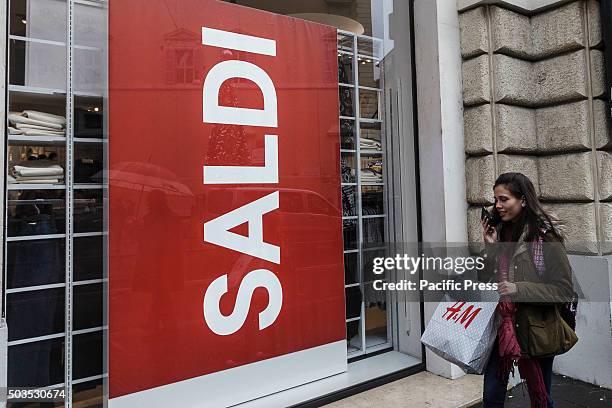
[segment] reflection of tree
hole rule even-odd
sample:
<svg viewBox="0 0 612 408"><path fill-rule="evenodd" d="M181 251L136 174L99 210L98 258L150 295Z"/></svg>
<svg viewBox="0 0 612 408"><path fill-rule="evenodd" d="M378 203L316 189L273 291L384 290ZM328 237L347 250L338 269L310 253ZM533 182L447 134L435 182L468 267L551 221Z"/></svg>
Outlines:
<svg viewBox="0 0 612 408"><path fill-rule="evenodd" d="M236 125L218 124L213 126L209 138L206 162L207 165L244 165L249 164L249 156L244 127ZM238 102L230 85L224 84L220 89L219 101L222 106L238 107Z"/></svg>

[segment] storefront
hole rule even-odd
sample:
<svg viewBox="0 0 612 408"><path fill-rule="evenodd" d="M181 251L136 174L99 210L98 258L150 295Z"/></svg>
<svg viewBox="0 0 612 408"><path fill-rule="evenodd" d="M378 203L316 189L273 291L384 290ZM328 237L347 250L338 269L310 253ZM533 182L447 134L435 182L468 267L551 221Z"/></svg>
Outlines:
<svg viewBox="0 0 612 408"><path fill-rule="evenodd" d="M371 260L418 241L416 164L413 116L411 2L394 0L244 1L221 2L204 0L166 1L10 0L6 13L8 27L7 52L3 312L8 328L7 387L65 389L63 406L99 406L107 395L109 406L202 406L227 406L252 401L269 407L323 402L424 368L420 339L423 313L418 297L374 290Z"/></svg>

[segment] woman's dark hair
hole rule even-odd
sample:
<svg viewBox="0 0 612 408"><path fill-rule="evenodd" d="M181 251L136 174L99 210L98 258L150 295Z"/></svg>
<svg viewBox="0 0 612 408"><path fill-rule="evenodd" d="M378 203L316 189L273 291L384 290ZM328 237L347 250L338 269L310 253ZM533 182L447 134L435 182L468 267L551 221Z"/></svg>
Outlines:
<svg viewBox="0 0 612 408"><path fill-rule="evenodd" d="M515 197L519 199L525 198L525 206L518 217L512 232L512 241L517 242L524 228L526 223L528 227L526 241L533 241L539 232L539 229L545 226L555 235L558 240L562 242L563 238L555 227L552 218L543 208L538 198L533 184L529 178L522 173L514 172L508 172L500 175L495 182L494 188L500 185L504 185L510 192ZM493 210L494 217L500 217L494 205ZM499 235L503 236L503 233Z"/></svg>

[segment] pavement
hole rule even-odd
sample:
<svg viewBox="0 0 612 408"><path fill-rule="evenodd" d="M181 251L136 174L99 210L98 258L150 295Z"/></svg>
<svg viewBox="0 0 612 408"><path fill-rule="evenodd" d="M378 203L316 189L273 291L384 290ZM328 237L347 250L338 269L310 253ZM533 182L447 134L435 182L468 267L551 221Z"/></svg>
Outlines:
<svg viewBox="0 0 612 408"><path fill-rule="evenodd" d="M482 388L483 377L478 375L467 375L452 381L425 371L417 374L410 376L327 405L326 408L422 408L481 408ZM553 381L552 392L555 403L555 408L595 408L612 407L612 390L607 389L559 375L553 375ZM528 408L530 404L526 388L519 384L508 392L505 408Z"/></svg>
<svg viewBox="0 0 612 408"><path fill-rule="evenodd" d="M573 408L580 407L597 408L612 407L612 390L580 381L564 376L554 374L551 393L555 404L555 408ZM519 385L508 391L505 408L522 408L530 406L526 386ZM483 408L482 402L474 405L469 408Z"/></svg>
<svg viewBox="0 0 612 408"><path fill-rule="evenodd" d="M398 408L402 407L417 408L423 407L432 408L465 408L472 405L481 398L482 390L482 376L474 375L465 375L453 381L428 372L421 372L410 376L329 404L324 407L329 408Z"/></svg>

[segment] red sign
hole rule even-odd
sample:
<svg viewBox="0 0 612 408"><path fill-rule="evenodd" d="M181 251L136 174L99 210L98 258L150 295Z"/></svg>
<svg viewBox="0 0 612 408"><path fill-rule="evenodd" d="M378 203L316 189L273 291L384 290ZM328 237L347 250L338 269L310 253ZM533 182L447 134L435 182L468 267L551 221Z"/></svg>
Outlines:
<svg viewBox="0 0 612 408"><path fill-rule="evenodd" d="M197 0L123 0L110 3L109 89L110 123L109 166L110 190L109 237L109 369L110 399L345 340L344 282L341 222L336 31L329 27L221 2Z"/></svg>

